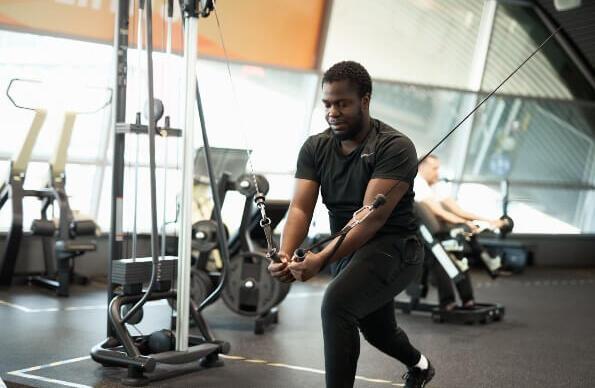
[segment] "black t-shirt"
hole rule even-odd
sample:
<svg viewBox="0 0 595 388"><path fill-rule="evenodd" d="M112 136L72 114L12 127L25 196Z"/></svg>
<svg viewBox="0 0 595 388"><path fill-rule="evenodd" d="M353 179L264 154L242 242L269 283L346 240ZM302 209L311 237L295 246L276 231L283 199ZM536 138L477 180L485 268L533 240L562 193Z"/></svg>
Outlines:
<svg viewBox="0 0 595 388"><path fill-rule="evenodd" d="M295 178L313 180L320 183L322 199L329 211L331 230L334 233L341 229L352 217L354 211L362 207L365 193L369 180L373 178L393 179L409 183L409 188L378 233L403 235L415 233L417 229L417 222L413 212L413 181L417 173L417 155L414 145L407 136L376 119L372 119L370 132L364 141L353 151L347 155L342 154L339 140L334 137L330 128L321 133L309 137L300 149Z"/></svg>

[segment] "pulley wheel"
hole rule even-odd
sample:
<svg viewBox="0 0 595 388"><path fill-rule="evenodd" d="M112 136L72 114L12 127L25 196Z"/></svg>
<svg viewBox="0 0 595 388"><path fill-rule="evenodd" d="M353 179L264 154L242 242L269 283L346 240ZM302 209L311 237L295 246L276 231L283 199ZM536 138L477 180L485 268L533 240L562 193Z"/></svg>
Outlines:
<svg viewBox="0 0 595 388"><path fill-rule="evenodd" d="M247 197L254 196L257 192L254 182L255 179L258 186L258 190L263 194L267 194L269 190L269 184L267 179L263 176L258 174L254 176L250 174L242 174L236 181L236 189L243 195Z"/></svg>
<svg viewBox="0 0 595 388"><path fill-rule="evenodd" d="M272 277L267 269L268 265L268 261L263 254L254 252L249 252L238 255L232 258L228 271L228 280L226 285L221 294L223 300L230 310L241 315L252 316L259 316L269 311L274 307L281 303L289 291L291 284L279 282Z"/></svg>
<svg viewBox="0 0 595 388"><path fill-rule="evenodd" d="M192 250L204 253L208 252L214 249L218 246L217 233L217 226L216 222L209 220L202 220L197 222L192 225Z"/></svg>

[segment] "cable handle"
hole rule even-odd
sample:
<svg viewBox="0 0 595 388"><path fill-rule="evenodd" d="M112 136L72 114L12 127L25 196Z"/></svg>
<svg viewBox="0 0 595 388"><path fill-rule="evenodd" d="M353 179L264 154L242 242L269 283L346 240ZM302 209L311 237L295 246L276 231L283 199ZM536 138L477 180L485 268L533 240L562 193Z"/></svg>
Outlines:
<svg viewBox="0 0 595 388"><path fill-rule="evenodd" d="M383 194L377 194L372 204L364 206L354 212L352 218L355 220L349 224L350 228L351 228L362 222L373 213L376 209L380 207L386 203L386 196ZM369 210L362 218L357 218L358 215L365 210Z"/></svg>
<svg viewBox="0 0 595 388"><path fill-rule="evenodd" d="M271 261L277 263L281 263L281 261L276 248L271 249L273 250L267 250L267 252L265 255L266 258Z"/></svg>
<svg viewBox="0 0 595 388"><path fill-rule="evenodd" d="M303 248L299 248L294 251L295 262L302 262L305 258L307 251Z"/></svg>
<svg viewBox="0 0 595 388"><path fill-rule="evenodd" d="M386 196L383 194L377 194L374 200L371 204L362 207L355 211L352 217L354 220L341 229L341 231L330 236L307 248L297 248L294 252L295 261L300 262L304 260L307 253L319 246L338 237L344 237L350 230L364 221L368 217L378 208L386 204ZM360 218L357 218L359 214L365 210L369 210L367 214ZM339 249L337 245L333 250Z"/></svg>
<svg viewBox="0 0 595 388"><path fill-rule="evenodd" d="M271 225L272 221L266 214L266 207L265 196L262 192L257 192L254 200L257 206L260 211L261 217L259 224L263 230L267 244L267 251L265 255L267 259L276 263L280 263L281 261L278 254L278 249L274 241L273 236Z"/></svg>

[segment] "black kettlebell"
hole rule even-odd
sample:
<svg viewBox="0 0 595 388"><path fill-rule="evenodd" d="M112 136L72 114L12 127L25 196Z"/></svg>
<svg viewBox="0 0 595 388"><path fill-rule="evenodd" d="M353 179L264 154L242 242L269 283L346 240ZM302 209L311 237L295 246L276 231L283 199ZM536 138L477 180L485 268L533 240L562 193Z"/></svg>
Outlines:
<svg viewBox="0 0 595 388"><path fill-rule="evenodd" d="M175 348L175 337L172 331L167 329L163 329L158 331L153 332L149 337L148 344L150 351L153 354L160 353L172 350Z"/></svg>

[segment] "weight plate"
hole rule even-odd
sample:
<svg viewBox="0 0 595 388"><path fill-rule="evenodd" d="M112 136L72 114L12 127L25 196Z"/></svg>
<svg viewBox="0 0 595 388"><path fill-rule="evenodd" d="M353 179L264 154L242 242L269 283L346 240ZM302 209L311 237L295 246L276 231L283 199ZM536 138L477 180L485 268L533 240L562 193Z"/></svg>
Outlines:
<svg viewBox="0 0 595 388"><path fill-rule="evenodd" d="M199 305L212 293L215 287L210 277L207 272L192 267L191 278L191 297L196 304Z"/></svg>
<svg viewBox="0 0 595 388"><path fill-rule="evenodd" d="M193 301L198 305L212 293L215 287L210 277L207 272L203 270L197 269L193 267L191 270L191 286L190 295ZM176 310L176 301L173 299L168 299L169 306Z"/></svg>
<svg viewBox="0 0 595 388"><path fill-rule="evenodd" d="M289 291L291 284L279 282L272 277L267 269L268 265L268 261L263 254L254 252L249 252L232 257L228 273L228 278L227 283L221 294L223 300L230 310L241 315L252 316L262 315L283 301Z"/></svg>

